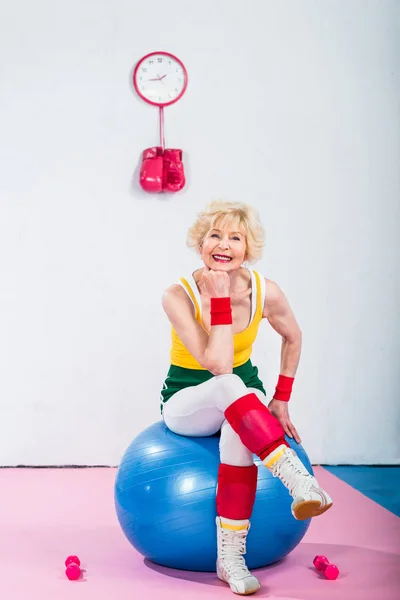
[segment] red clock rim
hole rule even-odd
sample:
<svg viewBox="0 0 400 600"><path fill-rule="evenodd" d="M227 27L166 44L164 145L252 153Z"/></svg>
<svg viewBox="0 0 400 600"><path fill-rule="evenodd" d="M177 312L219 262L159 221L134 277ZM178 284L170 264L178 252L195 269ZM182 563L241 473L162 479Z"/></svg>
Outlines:
<svg viewBox="0 0 400 600"><path fill-rule="evenodd" d="M186 90L188 82L188 76L187 71L184 65L180 59L174 55L170 53L163 51L154 51L156 52L151 52L141 58L138 62L134 70L133 77L133 81L134 87L139 96L146 102L152 105L162 107L168 106L175 103L182 97ZM160 55L160 54L166 56L173 58L177 62L179 63L183 70L184 76L184 84L183 88L178 97L170 101L165 103L155 102L151 101L144 96L140 91L137 84L136 79L137 72L142 62L151 56Z"/></svg>

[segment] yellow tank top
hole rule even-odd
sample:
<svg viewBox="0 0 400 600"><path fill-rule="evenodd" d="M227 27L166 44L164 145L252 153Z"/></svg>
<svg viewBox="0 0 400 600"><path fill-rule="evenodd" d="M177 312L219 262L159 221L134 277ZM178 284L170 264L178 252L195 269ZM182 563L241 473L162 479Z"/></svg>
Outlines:
<svg viewBox="0 0 400 600"><path fill-rule="evenodd" d="M263 307L264 285L264 281L258 272L250 270L252 285L252 304L251 321L246 329L234 335L234 355L233 368L240 366L247 362L250 358L252 351L252 346L257 336L259 325L262 319ZM205 370L189 352L179 337L175 329L172 326L172 345L170 353L171 364L177 366L188 369ZM195 285L193 278L189 278L194 282L190 285L188 280L184 278L180 278L181 285L185 288L193 303L195 308L195 317L199 324L203 327L199 302L200 302L198 291L193 289Z"/></svg>

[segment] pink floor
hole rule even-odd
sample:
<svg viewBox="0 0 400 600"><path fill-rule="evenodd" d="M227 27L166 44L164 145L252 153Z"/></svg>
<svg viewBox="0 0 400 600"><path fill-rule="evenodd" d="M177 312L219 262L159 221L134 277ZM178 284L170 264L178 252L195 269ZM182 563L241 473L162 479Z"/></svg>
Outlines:
<svg viewBox="0 0 400 600"><path fill-rule="evenodd" d="M152 598L159 600L197 600L201 598L235 598L226 585L218 581L214 574L191 573L167 569L148 563L128 543L120 530L114 513L113 496L114 469L0 469L0 598L6 600L64 600L68 599L125 600L144 600ZM315 471L321 484L328 489L336 503L326 515L314 520L304 540L290 556L279 564L256 572L263 587L254 597L275 600L327 600L335 598L354 600L398 600L400 596L400 519L320 467ZM311 567L315 554L324 554L339 566L342 575L335 581L326 581ZM78 554L86 571L83 580L69 582L64 575L63 562L67 554Z"/></svg>

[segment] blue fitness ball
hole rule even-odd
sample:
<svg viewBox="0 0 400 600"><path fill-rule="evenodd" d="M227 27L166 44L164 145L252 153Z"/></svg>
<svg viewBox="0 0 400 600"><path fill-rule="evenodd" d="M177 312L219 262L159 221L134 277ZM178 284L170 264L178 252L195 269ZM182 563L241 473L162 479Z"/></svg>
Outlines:
<svg viewBox="0 0 400 600"><path fill-rule="evenodd" d="M172 433L160 420L146 429L135 438L127 449L117 471L115 486L115 503L118 520L125 535L134 548L149 560L164 566L191 571L215 571L216 555L216 490L219 461L219 435L207 437L184 437ZM310 521L296 521L291 512L291 496L280 480L272 476L259 459L255 458L258 469L257 493L247 540L246 563L250 569L265 566L282 559L298 545L309 527ZM302 446L287 437L288 442L311 474L313 473L310 462Z"/></svg>

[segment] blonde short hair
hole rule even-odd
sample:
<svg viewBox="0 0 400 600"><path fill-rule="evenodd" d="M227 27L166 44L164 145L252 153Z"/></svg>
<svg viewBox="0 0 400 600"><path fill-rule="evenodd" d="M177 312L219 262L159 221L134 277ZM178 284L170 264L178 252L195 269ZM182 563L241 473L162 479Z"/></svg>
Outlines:
<svg viewBox="0 0 400 600"><path fill-rule="evenodd" d="M243 231L246 237L246 259L249 263L253 263L261 258L264 245L264 231L259 219L258 213L254 208L243 203L218 200L214 200L206 206L205 210L199 213L196 220L189 230L187 237L187 246L196 249L199 253L202 244L208 232L219 224L235 227L237 231Z"/></svg>

